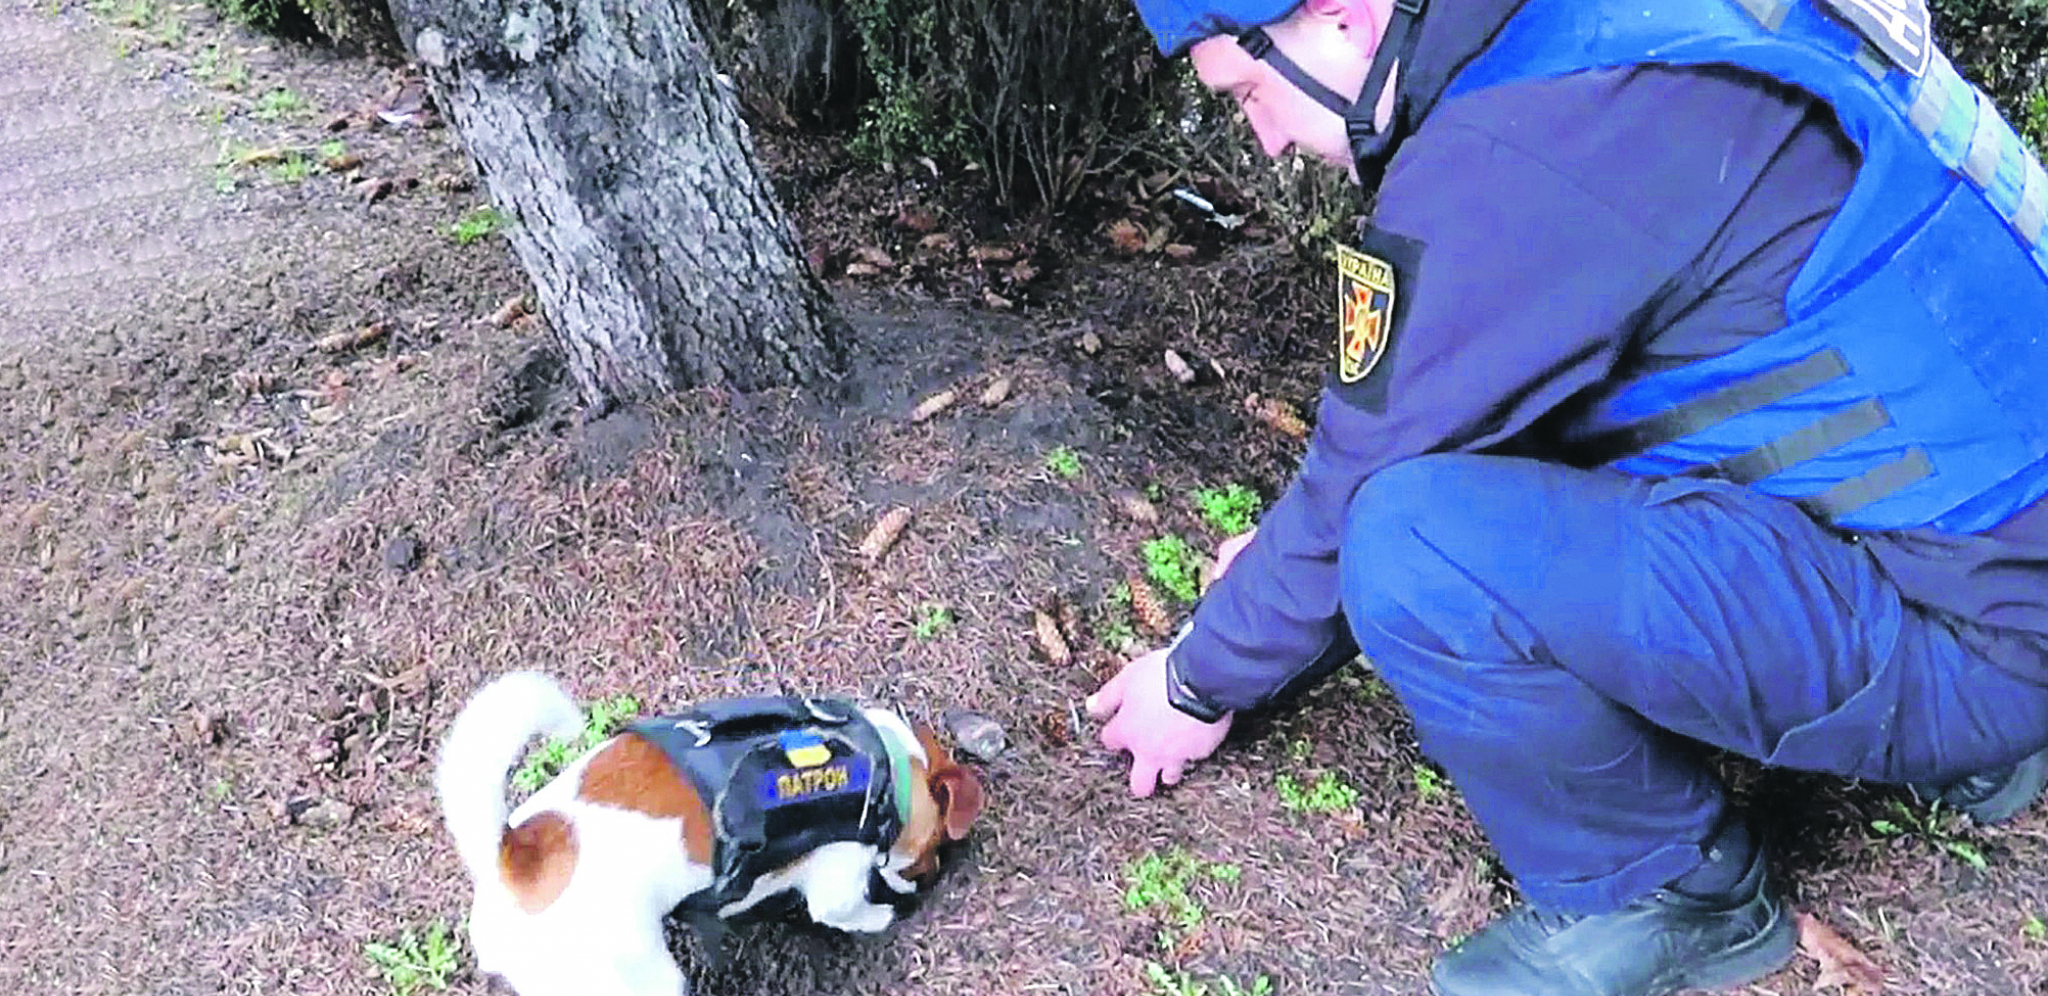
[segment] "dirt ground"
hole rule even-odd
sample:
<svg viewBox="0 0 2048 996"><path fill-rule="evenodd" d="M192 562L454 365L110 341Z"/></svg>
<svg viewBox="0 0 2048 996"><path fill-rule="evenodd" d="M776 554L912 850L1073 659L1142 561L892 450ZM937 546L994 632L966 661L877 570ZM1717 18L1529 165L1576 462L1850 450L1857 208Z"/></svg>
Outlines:
<svg viewBox="0 0 2048 996"><path fill-rule="evenodd" d="M1301 444L1246 412L1246 395L1310 402L1323 346L1322 289L1290 252L1150 201L1078 223L1005 225L972 207L973 176L860 168L829 143L765 134L764 151L858 337L847 378L803 392L694 392L661 409L585 419L551 390L537 325L483 320L524 287L501 236L461 241L452 228L483 203L459 150L394 68L241 33L196 6L0 1L0 474L0 992L81 994L394 993L364 948L462 918L466 887L430 798L430 757L461 699L492 673L540 666L589 699L628 692L655 706L775 688L855 693L929 719L975 709L1005 726L1009 749L983 766L992 808L931 901L888 937L856 940L793 924L743 931L711 968L679 939L701 992L726 994L1209 993L1425 993L1428 958L1513 899L1480 833L1417 752L1400 709L1363 669L1318 689L1295 711L1247 722L1222 755L1161 801L1129 801L1117 762L1094 747L1077 701L1120 661L1131 616L1111 591L1140 567L1143 540L1175 532L1205 550L1224 537L1196 515L1190 490L1241 481L1271 496ZM1899 793L1729 764L1800 904L1882 965L1891 993L2048 994L2048 813L1989 829L1924 818ZM1126 902L1145 858L1184 853L1237 872L1190 876L1187 905ZM1186 252L1112 252L1109 224L1130 213L1147 226L1172 220ZM883 511L901 505L915 514L887 556L869 564L854 548ZM1290 810L1283 797L1328 775L1358 793L1329 812ZM1840 989L1805 957L1751 994ZM1055 663L1032 636L1037 611L1065 620L1073 659ZM907 417L920 400L949 387L966 399L924 423ZM458 950L453 992L492 992ZM1149 491L1162 521L1135 521L1118 499ZM847 276L864 247L891 256L879 275ZM1198 373L1182 386L1160 360L1170 347ZM1014 386L998 405L976 398L1002 376Z"/></svg>

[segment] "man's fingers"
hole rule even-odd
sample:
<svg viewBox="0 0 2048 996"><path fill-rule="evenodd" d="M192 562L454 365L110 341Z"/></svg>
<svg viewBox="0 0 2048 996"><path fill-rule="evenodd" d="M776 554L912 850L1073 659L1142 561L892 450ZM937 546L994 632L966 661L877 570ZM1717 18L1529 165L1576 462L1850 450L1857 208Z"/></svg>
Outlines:
<svg viewBox="0 0 2048 996"><path fill-rule="evenodd" d="M1128 748L1128 744L1125 729L1126 724L1113 720L1103 726L1099 734L1099 741L1104 748L1113 751L1120 751Z"/></svg>
<svg viewBox="0 0 2048 996"><path fill-rule="evenodd" d="M1129 778L1129 788L1132 795L1138 798L1148 798L1154 791L1159 773L1158 766L1146 760L1140 759L1134 755Z"/></svg>
<svg viewBox="0 0 2048 996"><path fill-rule="evenodd" d="M1092 718L1099 720L1108 718L1116 713L1122 702L1125 687L1131 668L1127 665L1121 669L1093 694L1088 697L1085 703L1086 708Z"/></svg>

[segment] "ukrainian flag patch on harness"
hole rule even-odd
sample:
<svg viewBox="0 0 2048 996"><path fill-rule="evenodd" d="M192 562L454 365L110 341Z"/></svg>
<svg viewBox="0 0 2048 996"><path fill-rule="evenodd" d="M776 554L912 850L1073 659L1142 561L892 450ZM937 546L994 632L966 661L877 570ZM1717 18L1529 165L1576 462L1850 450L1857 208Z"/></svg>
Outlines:
<svg viewBox="0 0 2048 996"><path fill-rule="evenodd" d="M1392 329L1396 289L1395 270L1386 260L1340 244L1337 248L1338 270L1338 380L1344 384L1353 384L1365 379L1386 355Z"/></svg>

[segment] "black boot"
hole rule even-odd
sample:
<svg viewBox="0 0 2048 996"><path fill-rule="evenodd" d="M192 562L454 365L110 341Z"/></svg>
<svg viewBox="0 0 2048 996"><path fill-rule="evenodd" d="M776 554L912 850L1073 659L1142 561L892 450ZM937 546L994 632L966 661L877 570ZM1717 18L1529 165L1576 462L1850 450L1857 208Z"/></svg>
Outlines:
<svg viewBox="0 0 2048 996"><path fill-rule="evenodd" d="M1943 787L1913 786L1920 795L1932 797L1944 805L1967 814L1980 826L2006 822L2031 806L2048 786L2048 749L2008 766L1976 774Z"/></svg>
<svg viewBox="0 0 2048 996"><path fill-rule="evenodd" d="M1725 894L1702 898L1663 888L1612 913L1582 916L1549 913L1524 905L1514 909L1439 957L1432 974L1438 996L1663 996L1681 989L1731 987L1772 973L1790 961L1796 945L1796 929L1788 908L1770 886L1761 847L1752 849L1745 872Z"/></svg>

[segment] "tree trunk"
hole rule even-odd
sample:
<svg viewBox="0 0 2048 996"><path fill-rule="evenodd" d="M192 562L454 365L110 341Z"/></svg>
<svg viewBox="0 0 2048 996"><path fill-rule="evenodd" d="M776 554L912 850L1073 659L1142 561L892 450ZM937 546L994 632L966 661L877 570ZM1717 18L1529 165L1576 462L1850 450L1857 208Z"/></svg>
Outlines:
<svg viewBox="0 0 2048 996"><path fill-rule="evenodd" d="M510 221L508 234L587 403L642 401L684 386L721 385L744 389L802 383L839 365L839 326L755 157L729 84L719 77L683 0L391 0L400 33L426 70L438 100L478 165L492 200Z"/></svg>

